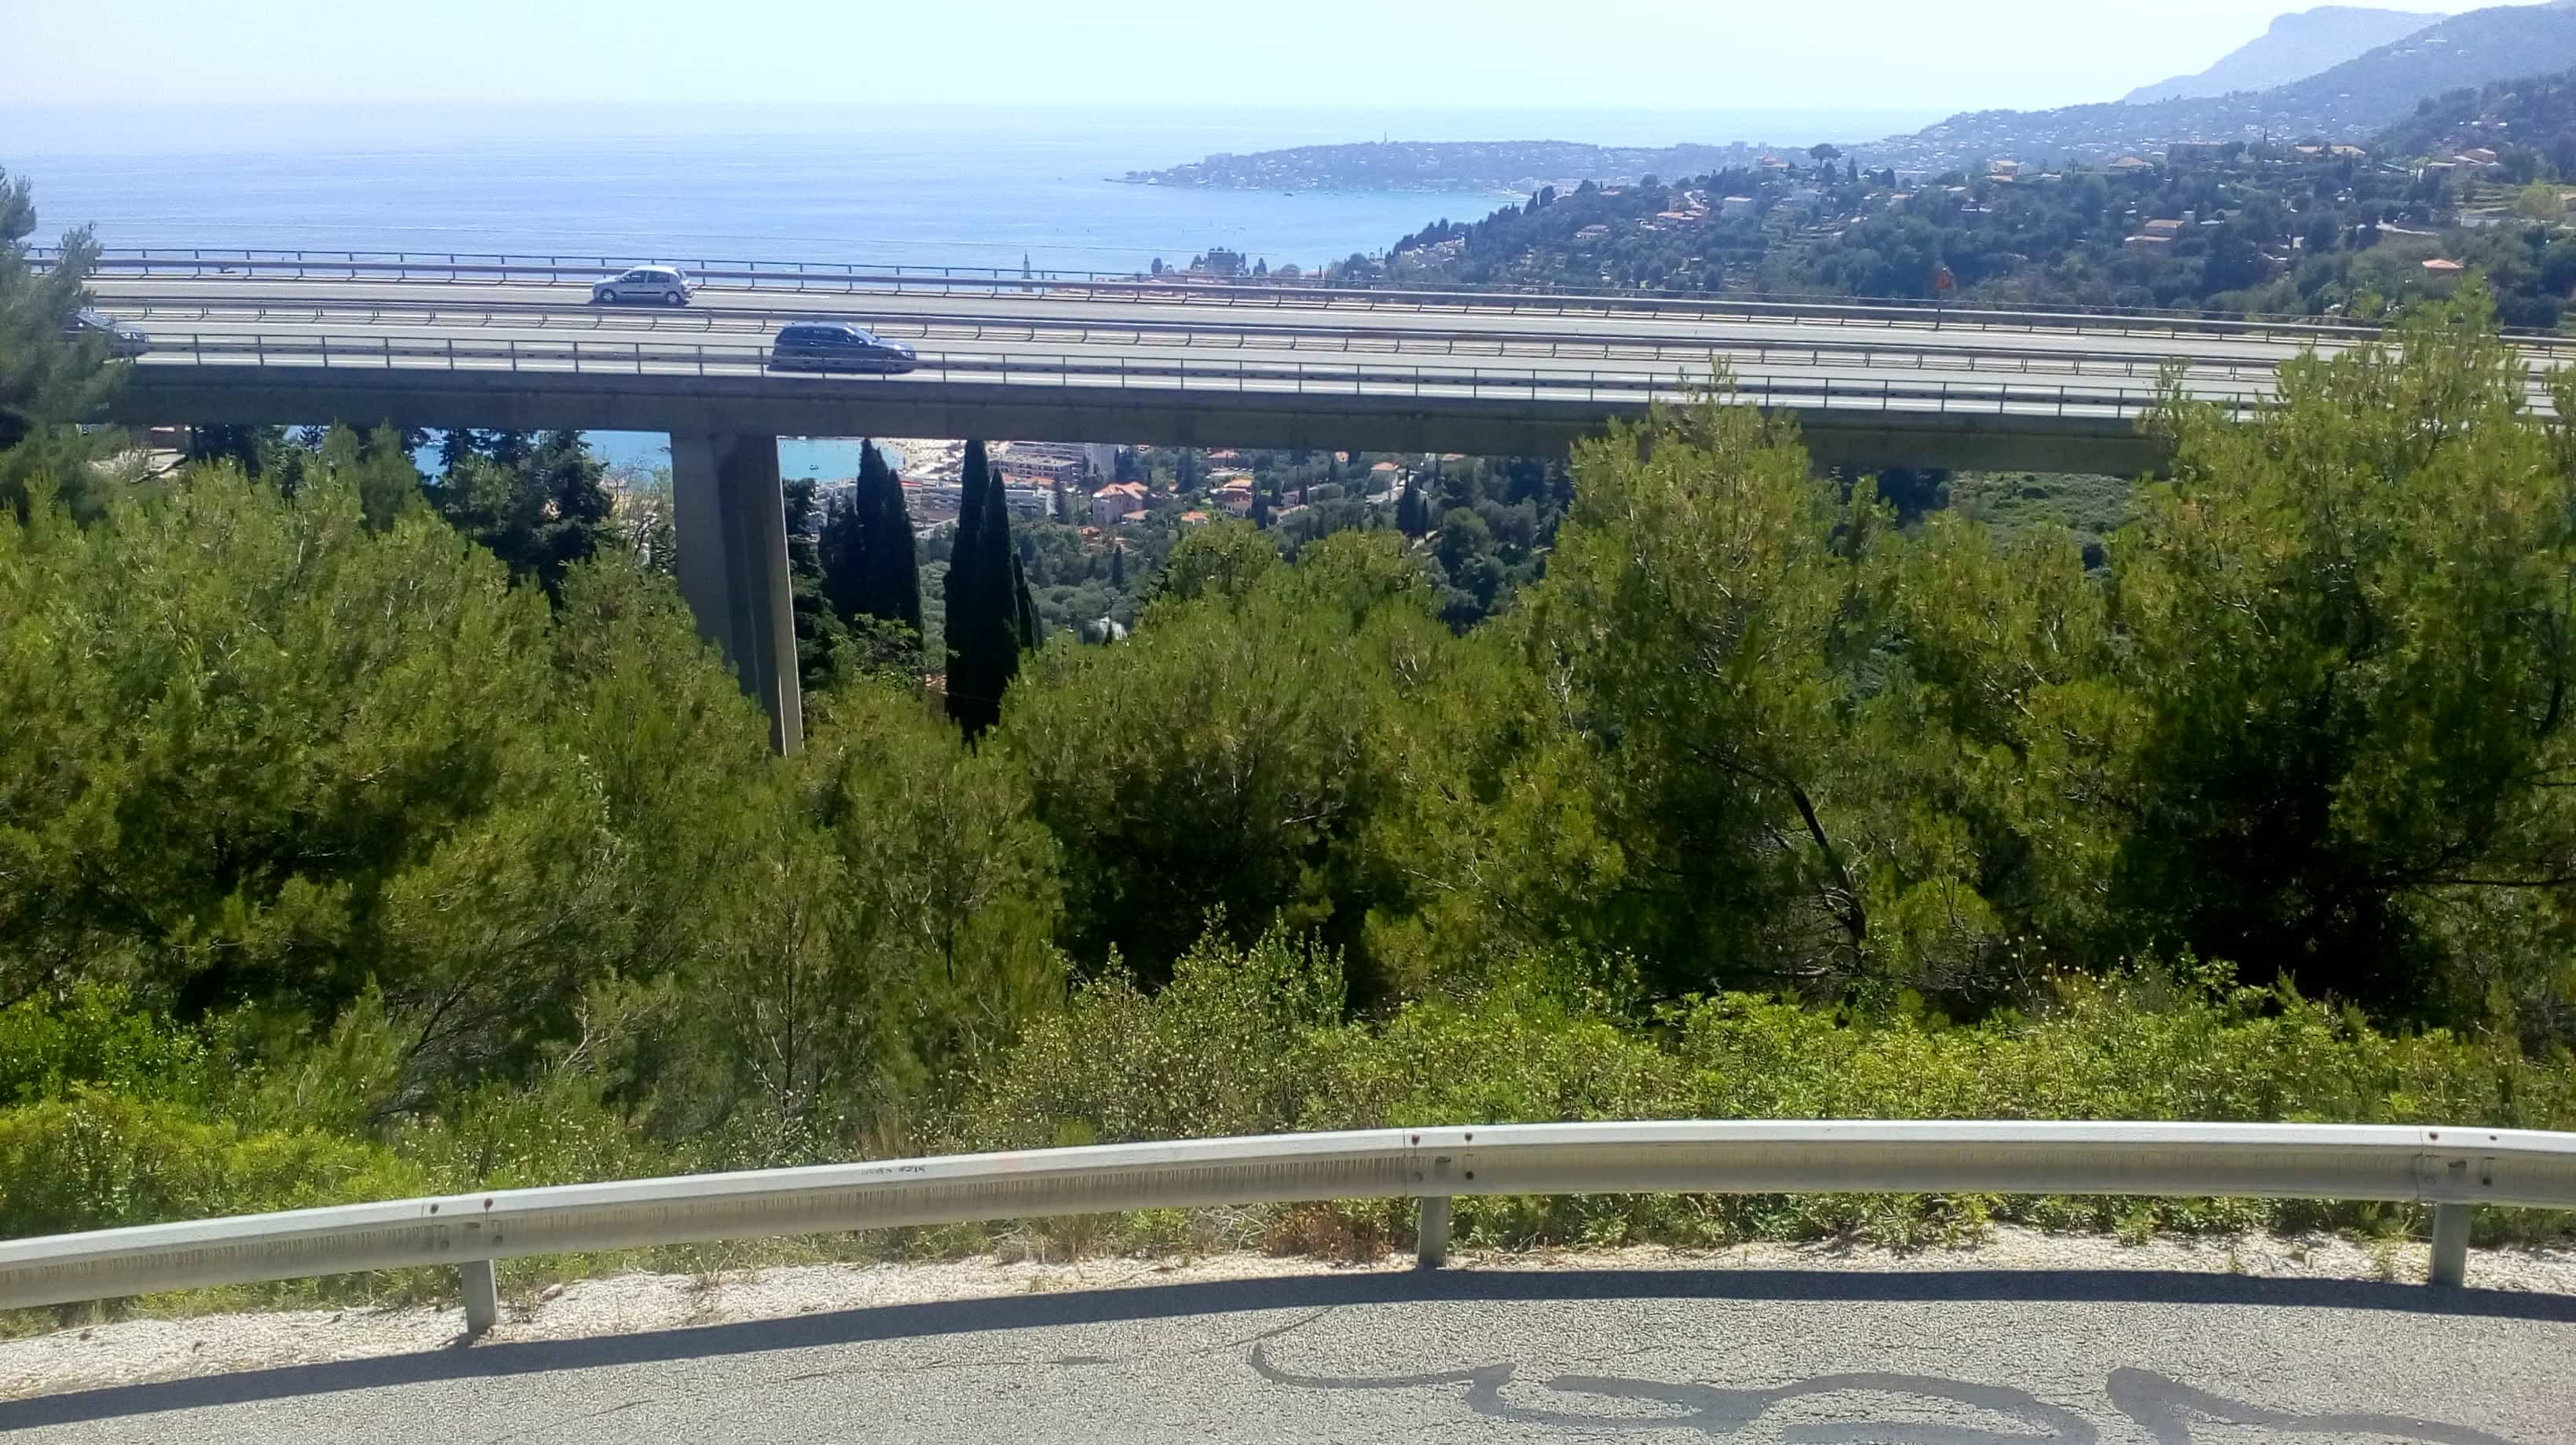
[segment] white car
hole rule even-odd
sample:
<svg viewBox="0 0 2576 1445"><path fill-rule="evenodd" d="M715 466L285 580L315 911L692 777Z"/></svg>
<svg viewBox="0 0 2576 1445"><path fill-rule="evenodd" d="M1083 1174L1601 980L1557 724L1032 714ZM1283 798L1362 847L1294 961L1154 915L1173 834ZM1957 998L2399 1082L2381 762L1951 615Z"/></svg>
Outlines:
<svg viewBox="0 0 2576 1445"><path fill-rule="evenodd" d="M663 266L642 266L594 283L592 290L593 304L640 302L677 306L687 304L694 288L684 273L675 268Z"/></svg>

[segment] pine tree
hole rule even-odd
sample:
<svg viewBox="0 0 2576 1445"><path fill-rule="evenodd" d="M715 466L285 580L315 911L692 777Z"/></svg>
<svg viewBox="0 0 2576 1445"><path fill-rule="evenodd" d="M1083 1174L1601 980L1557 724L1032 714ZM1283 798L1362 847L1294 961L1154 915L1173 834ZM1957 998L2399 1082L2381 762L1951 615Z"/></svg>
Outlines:
<svg viewBox="0 0 2576 1445"><path fill-rule="evenodd" d="M482 432L477 439L477 450L503 467L517 468L528 460L534 448L530 432L503 430Z"/></svg>
<svg viewBox="0 0 2576 1445"><path fill-rule="evenodd" d="M452 474L460 470L467 459L476 455L477 438L472 430L463 428L449 428L442 433L439 450L439 467L442 475Z"/></svg>
<svg viewBox="0 0 2576 1445"><path fill-rule="evenodd" d="M533 567L550 596L560 597L563 576L571 567L592 557L605 541L613 504L603 484L606 468L576 429L557 429L543 433L522 464L532 513L537 517Z"/></svg>
<svg viewBox="0 0 2576 1445"><path fill-rule="evenodd" d="M15 515L28 508L37 479L48 478L74 516L88 519L105 510L109 494L88 464L110 446L110 433L81 433L74 424L92 420L128 367L111 362L101 341L68 341L63 328L86 301L84 288L99 251L87 229L65 233L54 264L40 271L31 266L24 242L39 222L30 185L0 169L0 507Z"/></svg>
<svg viewBox="0 0 2576 1445"><path fill-rule="evenodd" d="M186 453L190 461L201 463L230 463L239 467L246 476L265 476L287 445L286 427L269 425L202 424L190 426Z"/></svg>

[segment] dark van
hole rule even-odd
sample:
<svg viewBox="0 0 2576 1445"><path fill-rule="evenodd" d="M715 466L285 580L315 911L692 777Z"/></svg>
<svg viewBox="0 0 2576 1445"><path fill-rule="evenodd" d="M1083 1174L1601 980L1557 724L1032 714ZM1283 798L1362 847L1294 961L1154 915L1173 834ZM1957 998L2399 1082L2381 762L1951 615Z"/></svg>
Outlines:
<svg viewBox="0 0 2576 1445"><path fill-rule="evenodd" d="M880 338L863 327L843 322L793 323L782 328L775 339L770 366L776 370L799 370L901 373L916 369L916 351L909 345Z"/></svg>

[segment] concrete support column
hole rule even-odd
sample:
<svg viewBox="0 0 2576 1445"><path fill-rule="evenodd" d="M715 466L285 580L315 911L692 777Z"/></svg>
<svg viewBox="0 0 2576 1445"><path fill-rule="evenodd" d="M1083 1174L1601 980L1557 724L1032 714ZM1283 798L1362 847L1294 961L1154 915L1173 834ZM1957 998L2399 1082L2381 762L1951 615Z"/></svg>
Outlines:
<svg viewBox="0 0 2576 1445"><path fill-rule="evenodd" d="M678 582L702 636L714 642L734 665L742 687L770 714L773 749L785 755L801 750L801 703L776 438L761 434L673 434L671 438Z"/></svg>

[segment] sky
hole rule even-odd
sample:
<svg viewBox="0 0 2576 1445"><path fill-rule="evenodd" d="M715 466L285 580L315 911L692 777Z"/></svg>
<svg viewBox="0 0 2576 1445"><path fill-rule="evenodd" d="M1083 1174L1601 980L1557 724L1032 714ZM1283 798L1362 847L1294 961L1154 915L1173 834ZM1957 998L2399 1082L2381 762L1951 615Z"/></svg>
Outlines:
<svg viewBox="0 0 2576 1445"><path fill-rule="evenodd" d="M106 103L135 125L183 127L204 106L358 107L454 120L462 110L543 104L568 112L624 110L675 117L746 107L828 105L911 114L958 105L1294 110L1312 116L1454 109L1924 112L2113 100L2135 86L2202 68L2266 28L2283 0L2160 0L2151 7L2071 4L2069 0L1773 0L1291 0L738 0L723 6L660 0L438 0L400 5L347 0L12 0L0 25L0 105L22 111ZM2470 0L2397 0L2398 9L2476 9Z"/></svg>

